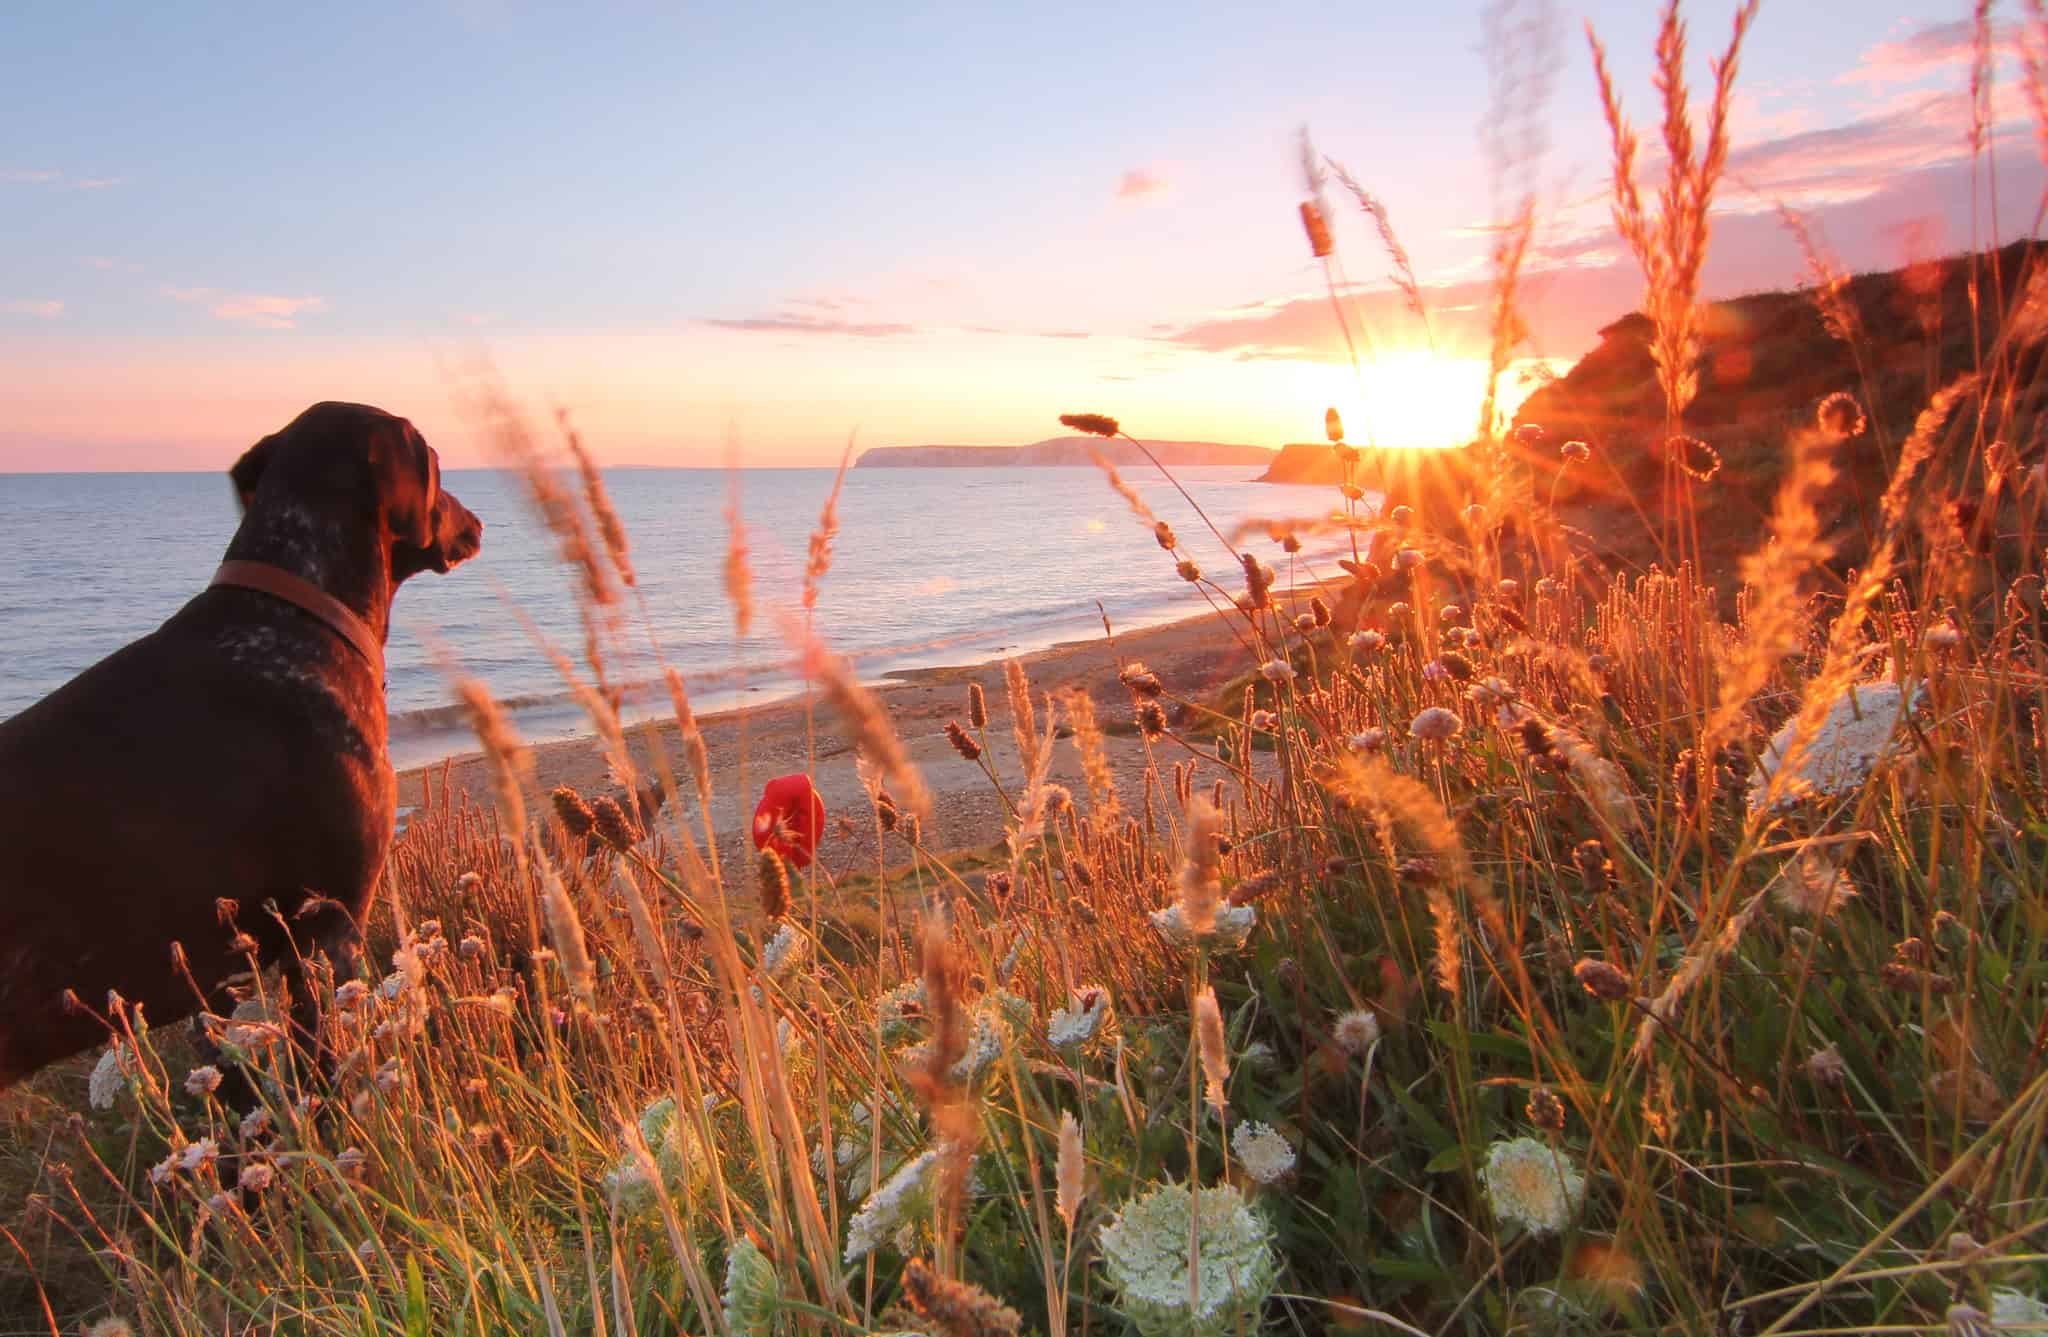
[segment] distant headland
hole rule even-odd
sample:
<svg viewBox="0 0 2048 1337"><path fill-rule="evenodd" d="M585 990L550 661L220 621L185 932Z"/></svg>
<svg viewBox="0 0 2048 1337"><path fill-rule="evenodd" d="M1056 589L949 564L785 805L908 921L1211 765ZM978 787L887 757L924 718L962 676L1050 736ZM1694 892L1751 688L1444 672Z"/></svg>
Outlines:
<svg viewBox="0 0 2048 1337"><path fill-rule="evenodd" d="M1148 463L1143 453L1129 441L1107 440L1084 436L1066 436L1018 446L927 445L872 447L856 459L855 468L920 467L1042 467L1087 466L1094 463L1091 448L1118 466L1133 466ZM1229 466L1266 467L1275 459L1272 449L1249 445L1187 441L1148 441L1144 444L1162 465L1173 467Z"/></svg>

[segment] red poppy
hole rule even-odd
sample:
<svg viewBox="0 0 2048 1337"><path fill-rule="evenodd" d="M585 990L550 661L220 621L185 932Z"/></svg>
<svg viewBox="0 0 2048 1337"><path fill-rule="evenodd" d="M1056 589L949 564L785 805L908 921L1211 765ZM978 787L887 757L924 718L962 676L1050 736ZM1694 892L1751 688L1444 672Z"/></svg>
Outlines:
<svg viewBox="0 0 2048 1337"><path fill-rule="evenodd" d="M753 819L752 838L757 849L769 848L800 869L811 863L826 820L826 807L807 774L799 773L775 778L767 783Z"/></svg>

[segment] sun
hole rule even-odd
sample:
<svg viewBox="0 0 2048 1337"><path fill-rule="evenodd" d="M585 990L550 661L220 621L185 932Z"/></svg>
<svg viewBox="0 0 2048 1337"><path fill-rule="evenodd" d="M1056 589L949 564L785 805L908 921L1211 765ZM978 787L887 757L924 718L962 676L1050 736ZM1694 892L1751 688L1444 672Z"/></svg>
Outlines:
<svg viewBox="0 0 2048 1337"><path fill-rule="evenodd" d="M1350 441L1384 447L1441 448L1465 445L1477 435L1489 367L1482 359L1446 357L1421 350L1387 353L1363 362L1355 373L1349 365L1301 364L1305 383L1301 390L1308 403L1335 406L1342 416ZM1502 408L1508 407L1518 379L1509 373L1501 379Z"/></svg>

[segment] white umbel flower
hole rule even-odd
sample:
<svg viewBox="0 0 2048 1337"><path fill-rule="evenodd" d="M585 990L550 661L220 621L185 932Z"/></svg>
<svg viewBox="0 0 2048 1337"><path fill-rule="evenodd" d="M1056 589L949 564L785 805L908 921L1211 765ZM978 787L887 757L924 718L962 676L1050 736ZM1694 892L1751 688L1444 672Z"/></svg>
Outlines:
<svg viewBox="0 0 2048 1337"><path fill-rule="evenodd" d="M1111 1013L1109 992L1100 986L1086 986L1074 990L1072 1007L1055 1009L1048 1020L1047 1039L1055 1049L1079 1048L1092 1041L1100 1034Z"/></svg>
<svg viewBox="0 0 2048 1337"><path fill-rule="evenodd" d="M89 1102L92 1108L102 1110L112 1109L121 1093L127 1089L124 1048L117 1042L109 1047L100 1057L89 1078L88 1087Z"/></svg>
<svg viewBox="0 0 2048 1337"><path fill-rule="evenodd" d="M1785 807L1808 795L1838 797L1858 790L1879 763L1905 750L1898 731L1903 716L1918 704L1918 695L1909 703L1900 684L1873 683L1850 687L1832 703L1804 749L1793 759L1789 771L1780 779L1777 773L1793 749L1797 720L1788 721L1768 742L1749 783L1749 807L1755 812L1768 802Z"/></svg>
<svg viewBox="0 0 2048 1337"><path fill-rule="evenodd" d="M1260 666L1260 673L1267 681L1275 683L1289 682L1296 678L1298 672L1285 660L1275 659L1266 662Z"/></svg>
<svg viewBox="0 0 2048 1337"><path fill-rule="evenodd" d="M1524 1137L1492 1144L1479 1175L1495 1216L1536 1233L1558 1232L1568 1225L1585 1197L1585 1178L1566 1156L1534 1138Z"/></svg>
<svg viewBox="0 0 2048 1337"><path fill-rule="evenodd" d="M749 1337L771 1337L781 1299L779 1285L773 1265L751 1238L742 1235L729 1254L722 1297L726 1325L731 1332Z"/></svg>
<svg viewBox="0 0 2048 1337"><path fill-rule="evenodd" d="M1162 1185L1126 1203L1100 1233L1100 1246L1106 1274L1118 1297L1118 1310L1146 1337L1215 1337L1257 1330L1260 1312L1275 1283L1279 1268L1269 1228L1232 1185L1194 1191L1183 1185ZM1190 1287L1190 1233L1195 1237L1198 1261Z"/></svg>
<svg viewBox="0 0 2048 1337"><path fill-rule="evenodd" d="M856 1263L895 1237L903 1227L914 1224L917 1212L926 1201L929 1185L940 1159L938 1150L927 1150L901 1167L864 1202L849 1223L847 1241L843 1259L848 1266Z"/></svg>
<svg viewBox="0 0 2048 1337"><path fill-rule="evenodd" d="M1232 1134L1231 1143L1240 1165L1257 1182L1268 1185L1278 1182L1293 1171L1297 1159L1294 1151L1279 1133L1264 1123L1255 1121L1239 1124Z"/></svg>
<svg viewBox="0 0 2048 1337"><path fill-rule="evenodd" d="M1234 951L1243 947L1256 923L1256 907L1224 905L1216 908L1212 933L1203 936L1205 944L1213 950ZM1190 949L1197 941L1196 936L1189 931L1180 903L1175 902L1150 914L1151 924L1171 946Z"/></svg>
<svg viewBox="0 0 2048 1337"><path fill-rule="evenodd" d="M791 925L784 923L764 946L760 957L763 974L772 979L779 978L804 955L807 944Z"/></svg>
<svg viewBox="0 0 2048 1337"><path fill-rule="evenodd" d="M1990 1317L1995 1328L2025 1331L2038 1329L2048 1331L2048 1303L2020 1291L2006 1288L1992 1290Z"/></svg>

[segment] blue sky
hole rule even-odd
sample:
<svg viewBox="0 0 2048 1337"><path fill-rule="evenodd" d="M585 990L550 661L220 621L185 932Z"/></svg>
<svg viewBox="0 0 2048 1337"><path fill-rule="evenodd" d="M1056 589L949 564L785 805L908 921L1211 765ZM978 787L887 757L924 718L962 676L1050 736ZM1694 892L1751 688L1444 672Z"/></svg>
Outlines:
<svg viewBox="0 0 2048 1337"><path fill-rule="evenodd" d="M1490 192L1477 134L1488 103L1480 4L1198 9L1166 5L699 10L649 4L540 8L474 1L406 7L15 5L0 62L0 467L203 467L313 397L368 397L416 418L459 459L468 448L448 369L484 353L535 404L569 404L614 459L712 463L731 436L763 464L822 461L856 428L868 442L1029 440L1073 406L1116 408L1152 434L1277 441L1311 433L1335 369L1294 209L1302 191L1294 137L1302 124L1385 200L1426 281L1455 286L1481 272ZM1719 287L1779 286L1798 277L1791 251L1754 224L1776 197L1810 208L1852 267L1897 264L1913 216L1948 250L1971 240L1960 108L1968 6L1767 0L1744 56L1725 245ZM1568 358L1633 299L1625 269L1602 263L1607 152L1580 21L1589 17L1608 45L1633 116L1648 121L1654 4L1558 5L1541 183L1560 314L1538 352ZM2040 194L2040 172L2013 79L1999 101L2010 219ZM1734 7L1690 4L1696 92ZM1384 267L1363 228L1342 236L1354 277L1372 281Z"/></svg>

